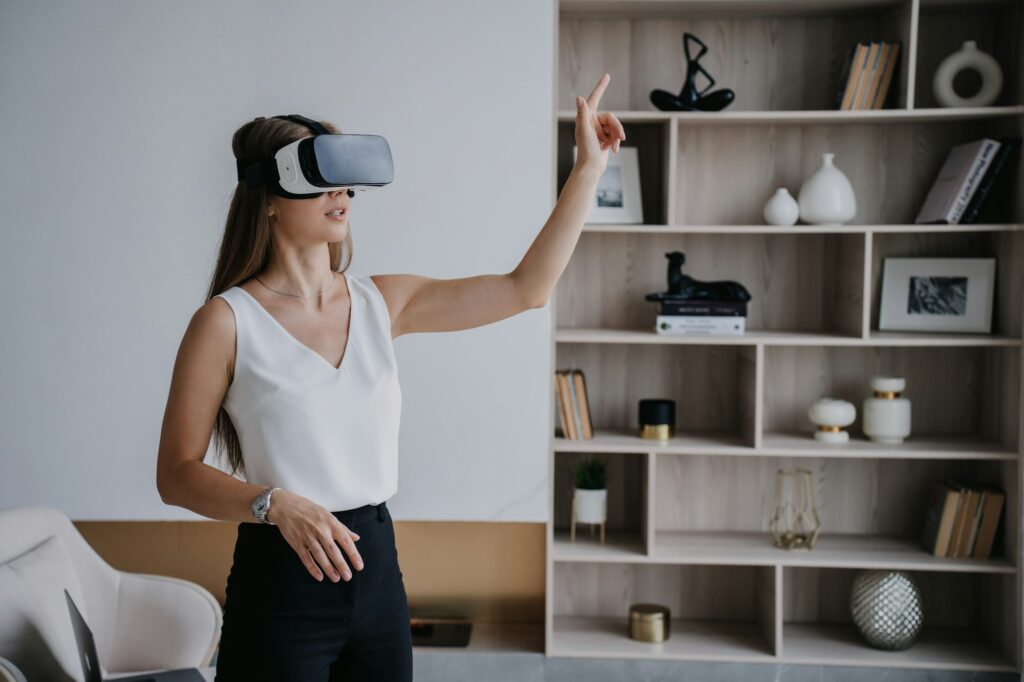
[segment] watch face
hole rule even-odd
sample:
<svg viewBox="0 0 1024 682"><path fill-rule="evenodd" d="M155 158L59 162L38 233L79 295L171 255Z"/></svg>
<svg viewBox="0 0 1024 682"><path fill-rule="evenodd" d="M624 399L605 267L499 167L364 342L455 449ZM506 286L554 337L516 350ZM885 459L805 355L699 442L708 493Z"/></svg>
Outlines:
<svg viewBox="0 0 1024 682"><path fill-rule="evenodd" d="M255 505L255 509L257 512L261 512L265 510L267 505L265 499L259 499Z"/></svg>

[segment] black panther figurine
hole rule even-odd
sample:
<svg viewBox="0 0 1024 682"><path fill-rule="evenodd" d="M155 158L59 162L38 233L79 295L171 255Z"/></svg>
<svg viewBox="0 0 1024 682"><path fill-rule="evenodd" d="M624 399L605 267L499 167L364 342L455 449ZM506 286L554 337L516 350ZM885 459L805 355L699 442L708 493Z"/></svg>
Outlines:
<svg viewBox="0 0 1024 682"><path fill-rule="evenodd" d="M680 251L672 251L665 254L669 261L667 276L669 288L667 292L658 292L645 295L645 299L650 301L689 300L743 302L751 300L751 296L746 288L740 283L733 281L722 281L702 282L682 273L682 267L685 262L685 254Z"/></svg>
<svg viewBox="0 0 1024 682"><path fill-rule="evenodd" d="M653 104L661 111L718 111L729 105L734 99L735 95L733 90L727 88L707 93L716 82L698 61L707 51L707 46L694 35L684 31L684 51L687 61L687 72L684 84L678 96L660 89L651 90L650 98ZM697 73L702 73L710 82L702 91L697 91L695 82ZM695 56L691 55L689 42L691 39L701 46L700 52Z"/></svg>

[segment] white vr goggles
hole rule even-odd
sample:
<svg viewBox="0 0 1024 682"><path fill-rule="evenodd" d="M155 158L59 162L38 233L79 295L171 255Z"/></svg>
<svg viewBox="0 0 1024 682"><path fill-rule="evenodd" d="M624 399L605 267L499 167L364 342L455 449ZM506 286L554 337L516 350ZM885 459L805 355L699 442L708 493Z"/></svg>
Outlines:
<svg viewBox="0 0 1024 682"><path fill-rule="evenodd" d="M279 196L292 199L313 199L326 191L347 188L349 197L354 196L354 191L380 187L392 183L394 170L390 148L385 138L379 135L357 134L332 134L318 122L300 115L293 114L273 117L303 124L313 132L314 136L299 139L277 150L272 157L259 160L236 161L238 180L256 186L265 183L270 191Z"/></svg>

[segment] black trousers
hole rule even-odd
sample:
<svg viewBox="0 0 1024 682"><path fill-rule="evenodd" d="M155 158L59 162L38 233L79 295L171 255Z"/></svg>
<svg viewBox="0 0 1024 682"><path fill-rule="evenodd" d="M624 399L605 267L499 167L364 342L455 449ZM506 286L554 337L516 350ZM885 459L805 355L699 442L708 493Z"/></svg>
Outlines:
<svg viewBox="0 0 1024 682"><path fill-rule="evenodd" d="M355 570L350 556L339 546L353 578L333 583L325 573L323 581L316 581L275 525L245 522L239 524L232 565L227 582L223 624L216 664L216 682L271 680L275 682L316 682L364 680L406 682L412 681L412 650L409 607L398 559L392 519L385 503L332 512L341 523L361 536L356 545L365 569Z"/></svg>

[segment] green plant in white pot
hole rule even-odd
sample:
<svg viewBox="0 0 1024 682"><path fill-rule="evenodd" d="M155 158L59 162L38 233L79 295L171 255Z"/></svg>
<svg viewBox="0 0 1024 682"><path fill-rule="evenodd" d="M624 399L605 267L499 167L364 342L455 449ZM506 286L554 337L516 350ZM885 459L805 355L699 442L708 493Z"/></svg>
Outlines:
<svg viewBox="0 0 1024 682"><path fill-rule="evenodd" d="M607 509L606 463L599 459L591 458L578 461L573 470L575 482L572 509L571 542L575 542L575 523L600 524L600 541L603 546L605 539L605 525ZM593 533L593 524L590 531Z"/></svg>

